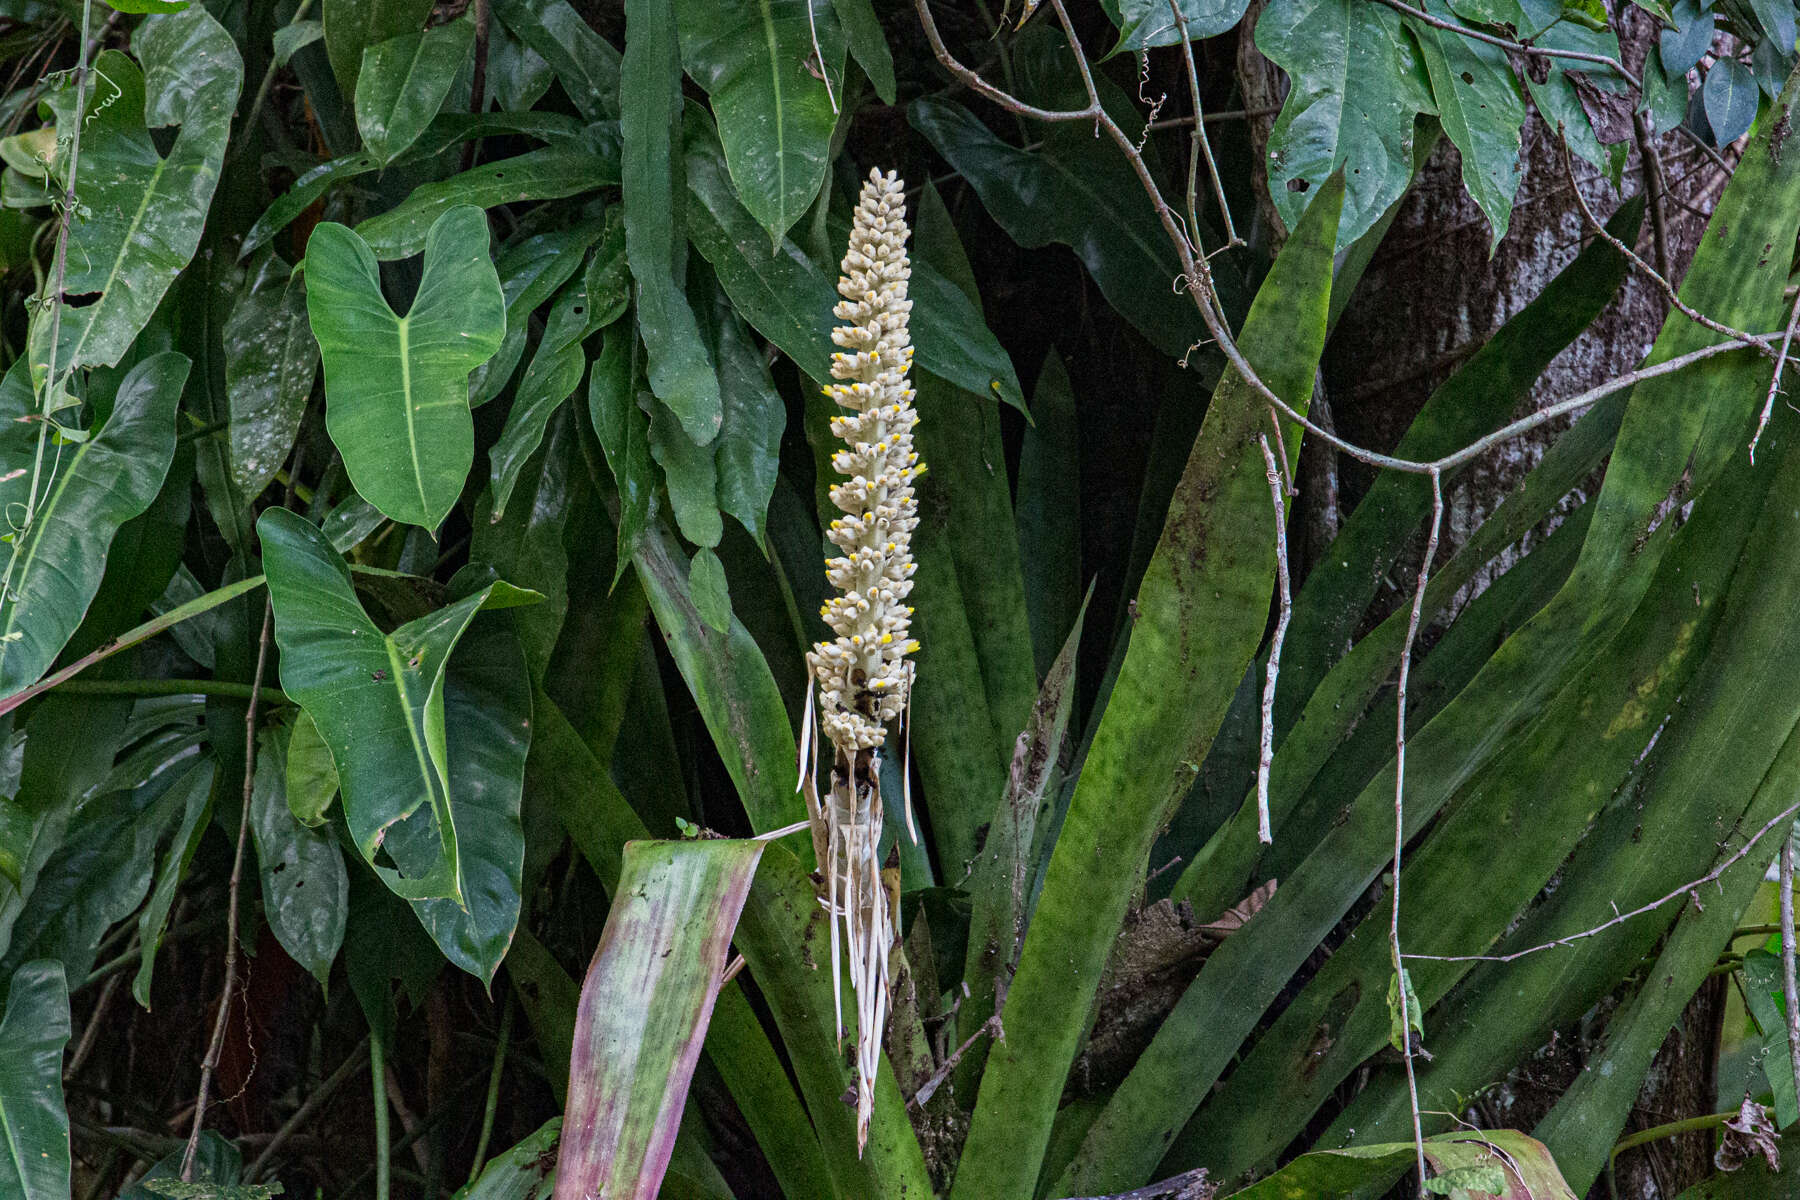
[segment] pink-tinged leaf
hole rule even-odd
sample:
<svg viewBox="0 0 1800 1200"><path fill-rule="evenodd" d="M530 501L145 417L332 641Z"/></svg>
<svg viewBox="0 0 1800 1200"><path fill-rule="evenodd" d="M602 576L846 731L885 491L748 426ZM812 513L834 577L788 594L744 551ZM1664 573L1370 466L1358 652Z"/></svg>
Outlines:
<svg viewBox="0 0 1800 1200"><path fill-rule="evenodd" d="M614 903L582 989L577 1018L555 1196L556 1200L654 1200L667 1169L687 1092L726 965L726 953L765 842L705 839L628 842Z"/></svg>

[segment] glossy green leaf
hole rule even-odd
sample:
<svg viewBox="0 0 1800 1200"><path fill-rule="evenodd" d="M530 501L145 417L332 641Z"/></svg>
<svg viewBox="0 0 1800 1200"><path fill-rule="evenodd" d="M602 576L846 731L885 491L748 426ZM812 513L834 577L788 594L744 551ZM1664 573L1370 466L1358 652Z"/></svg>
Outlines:
<svg viewBox="0 0 1800 1200"><path fill-rule="evenodd" d="M930 96L915 101L907 110L911 122L978 192L985 207L1013 240L1030 249L1056 242L1072 247L1108 301L1163 353L1179 357L1196 338L1201 325L1191 301L1170 286L1182 268L1135 176L1113 147L1097 143L1083 131L1074 136L1057 127L1049 127L1041 149L1021 150L998 138L969 108Z"/></svg>
<svg viewBox="0 0 1800 1200"><path fill-rule="evenodd" d="M836 273L810 261L791 240L782 240L772 256L757 223L735 198L716 139L690 108L686 143L687 231L741 316L813 380L829 380ZM937 272L915 260L911 280L912 312L911 331L916 348L915 365L975 395L992 396L1023 410L1023 398L1012 363L968 298Z"/></svg>
<svg viewBox="0 0 1800 1200"><path fill-rule="evenodd" d="M1265 469L1251 437L1262 415L1241 378L1227 374L1214 395L1139 594L1127 655L1094 739L1055 847L1003 1014L1009 1036L991 1051L953 1195L958 1198L1028 1196L1092 997L1150 845L1208 746L1264 632L1275 569ZM1302 409L1309 398L1324 334L1343 185L1335 178L1320 192L1262 286L1239 338L1245 354L1277 392ZM1073 1169L1062 1184L1136 1176L1146 1165L1122 1153ZM1161 1149L1139 1138L1137 1156L1155 1158ZM1284 434L1288 454L1298 453L1298 429Z"/></svg>
<svg viewBox="0 0 1800 1200"><path fill-rule="evenodd" d="M602 351L591 372L588 399L591 419L613 477L619 497L619 511L615 519L617 530L617 557L613 583L623 573L642 536L654 506L655 480L649 446L649 421L637 401L636 335L630 328L615 326L606 333Z"/></svg>
<svg viewBox="0 0 1800 1200"><path fill-rule="evenodd" d="M461 207L446 212L431 228L418 295L406 316L396 315L382 296L377 260L363 239L341 225L322 223L310 238L307 258L308 310L324 363L329 432L359 493L392 519L435 529L455 505L473 460L473 426L467 404L467 375L498 350L504 332L504 299L487 248L486 219L478 209Z"/></svg>
<svg viewBox="0 0 1800 1200"><path fill-rule="evenodd" d="M522 359L535 310L566 284L580 268L583 252L618 223L610 211L604 224L585 218L571 227L530 235L507 247L496 264L506 302L507 326L500 350L470 376L470 407L482 406L502 394Z"/></svg>
<svg viewBox="0 0 1800 1200"><path fill-rule="evenodd" d="M1181 0L1181 22L1177 21L1167 0L1104 0L1108 14L1119 27L1120 41L1114 52L1134 51L1163 46L1180 45L1184 33L1192 42L1214 37L1229 30L1241 20L1248 6L1248 0Z"/></svg>
<svg viewBox="0 0 1800 1200"><path fill-rule="evenodd" d="M718 481L716 463L717 439L705 445L696 445L674 413L667 406L652 403L649 418L649 444L651 455L663 471L672 513L684 538L702 548L717 546L723 532L723 524L716 500Z"/></svg>
<svg viewBox="0 0 1800 1200"><path fill-rule="evenodd" d="M1431 395L1394 451L1405 458L1425 459L1456 450L1511 418L1551 361L1577 338L1614 298L1629 268L1622 255L1598 238ZM1416 477L1387 472L1378 477L1299 590L1285 646L1275 710L1277 730L1284 734L1347 644L1398 556L1430 511L1429 485ZM1610 233L1630 244L1636 237L1643 206L1623 206L1609 224Z"/></svg>
<svg viewBox="0 0 1800 1200"><path fill-rule="evenodd" d="M278 66L286 66L295 53L323 37L323 23L317 20L298 20L281 27L274 32L272 40L275 61Z"/></svg>
<svg viewBox="0 0 1800 1200"><path fill-rule="evenodd" d="M1717 15L1710 5L1703 5L1697 0L1677 0L1672 9L1672 22L1659 33L1658 46L1662 67L1672 75L1684 74L1698 63L1711 46Z"/></svg>
<svg viewBox="0 0 1800 1200"><path fill-rule="evenodd" d="M1747 1009L1762 1031L1762 1068L1769 1083L1777 1128L1785 1128L1800 1120L1800 1099L1797 1095L1785 1013L1784 984L1780 956L1757 948L1746 954L1742 963L1744 998Z"/></svg>
<svg viewBox="0 0 1800 1200"><path fill-rule="evenodd" d="M327 830L310 827L296 818L288 788L296 769L289 750L297 742L303 755L324 748L311 719L303 714L291 729L266 729L260 736L251 802L251 828L258 861L264 916L284 951L325 985L343 941L349 906L348 873L335 837ZM298 772L317 790L318 769L302 762Z"/></svg>
<svg viewBox="0 0 1800 1200"><path fill-rule="evenodd" d="M870 0L832 0L842 30L847 50L868 77L882 103L892 105L896 102L896 85L894 65L884 32Z"/></svg>
<svg viewBox="0 0 1800 1200"><path fill-rule="evenodd" d="M768 507L777 480L779 447L786 422L786 405L771 379L767 357L721 294L715 293L708 337L719 379L723 406L722 423L714 457L718 509L735 517L759 544L763 541Z"/></svg>
<svg viewBox="0 0 1800 1200"><path fill-rule="evenodd" d="M135 62L118 51L104 51L96 57L82 135L76 194L85 216L71 234L64 291L71 297L99 293L91 303L63 309L56 358L59 373L71 365L118 364L198 246L221 168L232 115L242 83L243 66L229 34L198 4L176 14L149 16L132 33ZM48 101L63 129L73 125L75 96L71 83L49 94ZM33 338L32 361L40 364L47 349L47 327L41 340ZM173 124L181 126L165 156L157 144Z"/></svg>
<svg viewBox="0 0 1800 1200"><path fill-rule="evenodd" d="M550 64L579 113L589 122L619 116L619 87L621 54L597 34L566 0L495 0L494 13L516 37Z"/></svg>
<svg viewBox="0 0 1800 1200"><path fill-rule="evenodd" d="M376 171L380 165L373 154L359 152L318 164L301 174L287 191L268 206L245 235L239 256L246 257L260 249L297 218L334 185Z"/></svg>
<svg viewBox="0 0 1800 1200"><path fill-rule="evenodd" d="M7 986L4 1016L0 1020L0 1059L8 1065L0 1074L0 1134L8 1153L0 1157L0 1185L20 1200L61 1200L69 1195L71 1183L69 1124L63 1098L62 1077L63 1052L71 1034L68 992L61 963L39 959L18 967Z"/></svg>
<svg viewBox="0 0 1800 1200"><path fill-rule="evenodd" d="M673 1150L683 1104L719 988L736 922L766 843L740 840L696 840L673 842L632 842L625 847L621 880L599 946L584 983L575 1033L564 1132L558 1158L557 1197L571 1200L596 1194L646 1200L657 1196Z"/></svg>
<svg viewBox="0 0 1800 1200"><path fill-rule="evenodd" d="M1503 50L1417 21L1411 23L1428 72L1441 126L1460 152L1464 185L1488 219L1492 232L1490 250L1497 245L1509 226L1513 199L1523 172L1519 159L1525 108L1522 94ZM1454 17L1442 0L1426 0L1426 10L1443 21Z"/></svg>
<svg viewBox="0 0 1800 1200"><path fill-rule="evenodd" d="M1403 192L1411 179L1414 116L1435 107L1423 65L1397 14L1381 5L1352 0L1272 0L1256 23L1256 46L1294 81L1268 140L1269 189L1279 216L1291 226L1306 207L1312 195L1336 169L1346 168L1346 197L1338 237L1343 248L1364 233Z"/></svg>
<svg viewBox="0 0 1800 1200"><path fill-rule="evenodd" d="M563 1120L559 1115L507 1150L488 1161L477 1178L456 1193L452 1200L539 1200L554 1186L556 1158Z"/></svg>
<svg viewBox="0 0 1800 1200"><path fill-rule="evenodd" d="M365 47L355 90L355 110L358 129L364 145L382 164L391 163L419 137L443 106L476 38L472 20L460 19L422 31L413 31Z"/></svg>
<svg viewBox="0 0 1800 1200"><path fill-rule="evenodd" d="M348 568L315 527L285 510L270 509L258 523L274 606L276 642L281 647L283 688L313 718L336 763L349 827L360 852L395 893L409 899L445 898L477 903L459 855L459 799L464 787L481 789L482 795L506 790L506 779L458 777L451 767L465 752L449 744L448 673L450 654L480 610L526 603L536 596L498 583L385 635L367 616L355 594ZM415 813L428 815L436 831L437 851L425 865L396 870L377 861L389 832ZM517 769L523 771L523 721L509 729L510 713L498 708L484 722L472 723L468 731L497 741L467 748L477 770L511 769L512 748L518 744ZM485 806L478 818L485 829L492 823Z"/></svg>
<svg viewBox="0 0 1800 1200"><path fill-rule="evenodd" d="M558 296L546 321L539 344L519 383L501 436L490 452L492 467L492 520L502 520L527 459L538 449L552 416L579 387L587 365L582 341L598 327L584 278L571 281Z"/></svg>
<svg viewBox="0 0 1800 1200"><path fill-rule="evenodd" d="M471 205L483 209L507 203L552 200L618 183L619 169L617 154L609 148L571 144L555 145L482 165L443 180L420 185L397 207L360 223L355 229L380 260L409 257L429 245L429 233L436 223L459 207Z"/></svg>
<svg viewBox="0 0 1800 1200"><path fill-rule="evenodd" d="M1735 141L1748 131L1755 119L1761 92L1748 67L1730 58L1721 58L1708 70L1702 91L1703 109L1712 128L1714 144L1725 146Z"/></svg>
<svg viewBox="0 0 1800 1200"><path fill-rule="evenodd" d="M0 960L0 979L34 958L58 958L68 976L85 980L92 968L103 936L108 929L134 912L150 890L157 849L167 832L197 803L204 803L206 791L189 786L196 770L211 776L207 767L171 768L194 757L198 734L189 729L151 740L93 789L102 802L82 804L69 816L65 831L13 926L10 946ZM91 709L76 717L105 718Z"/></svg>
<svg viewBox="0 0 1800 1200"><path fill-rule="evenodd" d="M177 803L181 814L179 824L170 845L166 848L148 901L138 916L138 937L142 954L132 987L134 998L147 1010L151 1005L151 988L155 961L179 887L205 830L205 819L210 812L214 772L212 763L204 763L185 774L174 789L181 798Z"/></svg>
<svg viewBox="0 0 1800 1200"><path fill-rule="evenodd" d="M679 150L682 103L674 0L631 0L627 7L627 48L621 76L621 89L627 100L621 122L626 251L636 288L637 322L647 355L646 374L652 391L678 418L693 443L703 446L715 439L723 419L718 380L681 281L685 250L676 202L683 185L683 165Z"/></svg>
<svg viewBox="0 0 1800 1200"><path fill-rule="evenodd" d="M569 606L569 555L563 539L579 482L574 474L578 437L572 415L563 411L551 419L541 448L522 468L518 493L504 516L493 514L489 497L484 496L472 519L471 559L493 567L501 576L545 595L545 601L515 614L514 620L534 678L544 678Z"/></svg>
<svg viewBox="0 0 1800 1200"><path fill-rule="evenodd" d="M732 617L731 601L724 568L716 553L707 548L701 548L695 555L690 565L689 590L696 610L703 621L715 631L729 634Z"/></svg>
<svg viewBox="0 0 1800 1200"><path fill-rule="evenodd" d="M167 351L139 362L121 383L110 417L86 440L47 454L41 476L36 470L40 425L30 416L37 411L21 363L0 380L0 505L14 517L1 554L6 560L7 587L0 605L0 695L13 695L42 677L74 632L102 582L109 546L118 528L150 507L160 490L175 449L175 408L188 374L188 362L182 355ZM15 528L31 497L36 476L36 513L29 528Z"/></svg>
<svg viewBox="0 0 1800 1200"><path fill-rule="evenodd" d="M1790 58L1800 33L1800 25L1797 25L1795 6L1786 0L1750 0L1750 7L1767 36L1764 40L1785 58Z"/></svg>
<svg viewBox="0 0 1800 1200"><path fill-rule="evenodd" d="M729 634L713 629L701 617L687 586L691 565L671 534L653 524L639 543L633 560L670 653L696 702L756 831L785 827L806 818L797 789L797 750L787 711L764 656L739 620L732 618Z"/></svg>
<svg viewBox="0 0 1800 1200"><path fill-rule="evenodd" d="M316 828L324 823L330 806L338 791L338 777L330 752L309 715L302 711L295 715L286 751L285 797L291 814L306 827Z"/></svg>
<svg viewBox="0 0 1800 1200"><path fill-rule="evenodd" d="M308 325L303 275L293 274L274 254L266 254L247 268L245 284L224 327L225 376L231 421L229 446L232 480L243 495L253 498L262 492L291 451L306 409L318 364L318 349Z"/></svg>
<svg viewBox="0 0 1800 1200"><path fill-rule="evenodd" d="M328 59L343 96L348 100L357 94L364 53L370 47L399 36L416 33L423 27L431 11L431 0L322 0L320 11Z"/></svg>
<svg viewBox="0 0 1800 1200"><path fill-rule="evenodd" d="M825 177L843 84L844 38L831 0L676 0L682 66L710 98L730 175L739 198L776 245L814 201Z"/></svg>

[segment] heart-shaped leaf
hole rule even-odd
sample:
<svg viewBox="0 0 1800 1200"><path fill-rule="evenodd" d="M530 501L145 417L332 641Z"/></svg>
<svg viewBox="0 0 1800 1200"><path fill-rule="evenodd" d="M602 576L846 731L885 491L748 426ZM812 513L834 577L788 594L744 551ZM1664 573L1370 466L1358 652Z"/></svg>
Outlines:
<svg viewBox="0 0 1800 1200"><path fill-rule="evenodd" d="M391 519L435 529L454 506L474 459L473 424L468 405L468 375L498 350L505 332L505 302L489 251L486 218L479 209L460 205L438 217L426 239L423 272L416 299L405 317L397 315L382 296L377 260L362 238L342 225L322 222L311 235L306 260L308 312L325 364L327 427L357 491Z"/></svg>

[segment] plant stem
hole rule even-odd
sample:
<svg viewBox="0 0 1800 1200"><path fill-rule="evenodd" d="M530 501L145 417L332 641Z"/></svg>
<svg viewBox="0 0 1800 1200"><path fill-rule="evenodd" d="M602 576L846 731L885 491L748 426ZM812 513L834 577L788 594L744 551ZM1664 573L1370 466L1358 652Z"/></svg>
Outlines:
<svg viewBox="0 0 1800 1200"><path fill-rule="evenodd" d="M391 1188L391 1172L389 1138L389 1120L385 1065L385 1045L380 1032L372 1027L370 1034L371 1073L376 1147L375 1175L377 1200L390 1200Z"/></svg>
<svg viewBox="0 0 1800 1200"><path fill-rule="evenodd" d="M1633 1133L1617 1142L1609 1154L1609 1163L1627 1150L1652 1142L1690 1133L1719 1127L1739 1114L1737 1109L1725 1111L1685 1119L1656 1126Z"/></svg>
<svg viewBox="0 0 1800 1200"><path fill-rule="evenodd" d="M114 696L160 696L195 695L247 700L255 697L265 704L284 705L293 703L281 689L266 686L256 690L252 685L232 681L179 678L145 678L122 680L71 680L61 684L59 689L63 694Z"/></svg>
<svg viewBox="0 0 1800 1200"><path fill-rule="evenodd" d="M504 1064L507 1056L515 1014L515 1001L512 993L508 991L505 998L500 1028L485 1100L484 1112L468 1183L472 1184L477 1180L484 1165L497 1111L497 1105Z"/></svg>

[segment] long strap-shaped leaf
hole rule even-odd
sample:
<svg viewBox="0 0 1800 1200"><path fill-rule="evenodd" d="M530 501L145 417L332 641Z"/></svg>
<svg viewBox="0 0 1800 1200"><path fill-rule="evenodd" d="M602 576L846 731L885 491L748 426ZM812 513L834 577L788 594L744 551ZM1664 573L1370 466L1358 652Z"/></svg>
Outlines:
<svg viewBox="0 0 1800 1200"><path fill-rule="evenodd" d="M670 1160L688 1088L723 975L728 946L766 842L718 839L671 842L630 842L625 848L620 884L584 985L579 1005L555 1195L558 1200L603 1196L613 1200L654 1200Z"/></svg>
<svg viewBox="0 0 1800 1200"><path fill-rule="evenodd" d="M69 1195L71 1170L68 1125L62 1090L62 1056L71 1032L67 991L61 962L41 959L23 964L13 973L7 994L4 1018L0 1020L0 1194L24 1200L62 1200Z"/></svg>
<svg viewBox="0 0 1800 1200"><path fill-rule="evenodd" d="M1062 1090L1107 957L1157 831L1193 773L1186 764L1201 760L1263 633L1275 570L1264 467L1255 439L1268 410L1234 374L1217 389L1142 587L1127 656L1070 805L1003 1012L1007 1038L992 1049L953 1194L959 1200L1031 1196ZM1240 344L1280 395L1302 406L1309 396L1324 335L1342 180L1333 180L1317 197L1264 283L1243 329Z"/></svg>

